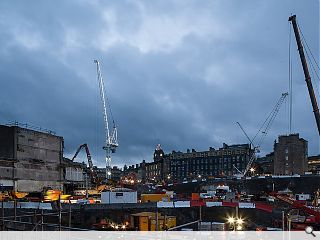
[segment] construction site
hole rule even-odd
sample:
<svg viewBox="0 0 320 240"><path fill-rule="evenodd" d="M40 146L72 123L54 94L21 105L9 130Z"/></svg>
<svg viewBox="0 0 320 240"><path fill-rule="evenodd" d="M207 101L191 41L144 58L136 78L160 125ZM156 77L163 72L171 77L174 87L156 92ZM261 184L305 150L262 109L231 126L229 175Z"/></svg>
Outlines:
<svg viewBox="0 0 320 240"><path fill-rule="evenodd" d="M72 158L67 158L64 151L65 147L64 136L59 136L55 132L30 125L12 122L0 126L0 198L1 202L0 229L7 231L86 231L90 230L121 231L282 231L298 230L303 231L309 227L320 231L320 155L308 157L308 141L296 133L276 136L272 152L263 156L259 155L263 144L284 102L291 98L291 91L283 92L254 137L250 137L245 128L240 122L236 122L240 134L246 139L244 143L230 144L223 143L221 147L200 151L194 150L165 152L159 143L156 147L150 163L145 161L129 166L116 166L112 164L112 158L119 146L117 128L107 96L101 66L99 60L94 60L102 109L104 140L101 146L104 156L104 167L94 166L89 144L80 142ZM305 44L296 21L296 16L292 15L289 19L292 26L317 128L320 136L320 118L316 95L312 83L304 48ZM80 153L84 154L86 162L78 160Z"/></svg>

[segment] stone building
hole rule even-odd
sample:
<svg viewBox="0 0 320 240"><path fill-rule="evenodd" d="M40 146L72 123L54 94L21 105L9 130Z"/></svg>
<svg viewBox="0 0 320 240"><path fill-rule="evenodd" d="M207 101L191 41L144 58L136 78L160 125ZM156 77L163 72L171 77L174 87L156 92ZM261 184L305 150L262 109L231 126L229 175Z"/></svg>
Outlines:
<svg viewBox="0 0 320 240"><path fill-rule="evenodd" d="M315 155L317 156L309 156L308 159L308 171L312 172L314 174L320 174L320 155Z"/></svg>
<svg viewBox="0 0 320 240"><path fill-rule="evenodd" d="M257 160L253 163L253 167L257 166L257 168L261 171L256 171L257 174L273 174L274 172L274 152L272 152L266 155L267 156L257 158Z"/></svg>
<svg viewBox="0 0 320 240"><path fill-rule="evenodd" d="M122 175L122 180L134 180L136 184L136 182L140 182L144 183L146 180L146 167L148 163L147 164L145 160L142 160L142 162L138 164L127 166L125 164Z"/></svg>
<svg viewBox="0 0 320 240"><path fill-rule="evenodd" d="M292 134L288 135L278 136L278 142L275 142L274 147L274 174L281 175L304 174L308 169L308 160L307 156L308 152L308 142L304 139L299 137L299 134Z"/></svg>
<svg viewBox="0 0 320 240"><path fill-rule="evenodd" d="M153 162L149 163L146 163L146 177L148 181L153 181L158 182L163 180L166 181L182 181L188 179L192 179L223 176L230 176L238 173L238 171L244 171L253 152L249 144L243 144L231 145L223 144L223 147L216 150L210 147L208 151L197 152L193 148L190 152L189 148L186 153L174 151L166 155L159 144L158 144L153 157Z"/></svg>
<svg viewBox="0 0 320 240"><path fill-rule="evenodd" d="M226 176L231 176L239 173L239 171L243 172L245 170L251 156L252 156L253 150L249 144L242 144L228 145L224 143L222 148L216 149L210 147L208 151L204 151L198 152L193 149L190 152L189 148L186 153L173 151L164 158L168 160L168 166L169 166L167 179L181 181L189 179L206 178Z"/></svg>
<svg viewBox="0 0 320 240"><path fill-rule="evenodd" d="M153 158L153 162L147 163L146 164L146 178L148 181L152 181L157 182L161 181L166 178L165 177L165 176L168 171L168 165L165 163L169 162L167 161L168 157L167 157L162 149L160 144L158 144L154 152Z"/></svg>

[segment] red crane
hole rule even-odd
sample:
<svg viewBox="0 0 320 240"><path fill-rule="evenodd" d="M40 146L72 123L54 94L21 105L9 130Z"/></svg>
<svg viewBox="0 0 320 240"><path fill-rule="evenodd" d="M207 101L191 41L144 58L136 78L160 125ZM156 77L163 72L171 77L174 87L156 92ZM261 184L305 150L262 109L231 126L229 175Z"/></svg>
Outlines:
<svg viewBox="0 0 320 240"><path fill-rule="evenodd" d="M287 217L291 222L294 228L299 229L305 229L306 225L307 226L313 225L316 229L320 228L320 213L319 209L307 205L301 201L296 200L286 195L281 194L273 192L273 193L269 194L280 200L287 203L292 206L288 212Z"/></svg>

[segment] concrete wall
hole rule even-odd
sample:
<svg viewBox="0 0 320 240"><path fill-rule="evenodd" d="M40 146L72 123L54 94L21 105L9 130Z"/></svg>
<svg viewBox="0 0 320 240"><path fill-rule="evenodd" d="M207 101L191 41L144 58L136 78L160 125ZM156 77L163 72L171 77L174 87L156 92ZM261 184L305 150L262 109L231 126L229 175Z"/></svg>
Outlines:
<svg viewBox="0 0 320 240"><path fill-rule="evenodd" d="M8 158L13 159L14 157L14 128L1 125L0 126L0 159L3 158L7 159Z"/></svg>
<svg viewBox="0 0 320 240"><path fill-rule="evenodd" d="M14 187L16 191L25 192L40 192L44 189L43 188L51 187L50 188L59 190L63 190L63 184L59 182L55 181L44 181L26 180L16 180L15 183L15 187Z"/></svg>
<svg viewBox="0 0 320 240"><path fill-rule="evenodd" d="M78 181L76 182L80 181L82 182L86 179L84 179L84 174L82 168L80 168L69 166L71 167L66 167L65 170L65 180L68 181Z"/></svg>
<svg viewBox="0 0 320 240"><path fill-rule="evenodd" d="M6 126L0 125L0 179L9 179L15 181L14 185L17 191L31 192L34 191L42 191L43 187L51 187L61 189L62 177L62 171L61 164L63 153L63 138L58 136L15 126Z"/></svg>
<svg viewBox="0 0 320 240"><path fill-rule="evenodd" d="M2 160L0 157L0 179L13 179L14 169L14 161L12 160Z"/></svg>
<svg viewBox="0 0 320 240"><path fill-rule="evenodd" d="M48 134L27 129L17 128L16 127L17 150L16 156L17 160L14 173L15 178L18 179L16 186L18 190L26 191L28 192L42 190L43 187L60 187L61 175L61 169L60 167L63 151L62 147L63 139L60 137Z"/></svg>

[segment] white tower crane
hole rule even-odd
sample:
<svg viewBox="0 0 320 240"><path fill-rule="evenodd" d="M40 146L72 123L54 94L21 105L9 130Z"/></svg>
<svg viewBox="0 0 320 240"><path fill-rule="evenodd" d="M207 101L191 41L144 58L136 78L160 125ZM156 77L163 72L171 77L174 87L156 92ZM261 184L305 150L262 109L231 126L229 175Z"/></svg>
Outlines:
<svg viewBox="0 0 320 240"><path fill-rule="evenodd" d="M105 132L105 145L103 148L106 152L106 180L112 179L111 178L111 153L114 153L117 147L118 147L117 134L117 129L114 120L112 119L113 123L113 127L112 132L110 132L108 120L107 103L106 99L107 101L105 90L104 83L100 69L100 65L98 60L94 60L94 63L96 63L97 69L98 82L100 91L100 95L103 107L103 111ZM110 105L108 105L110 110L111 114L111 110ZM111 116L112 118L112 113Z"/></svg>

